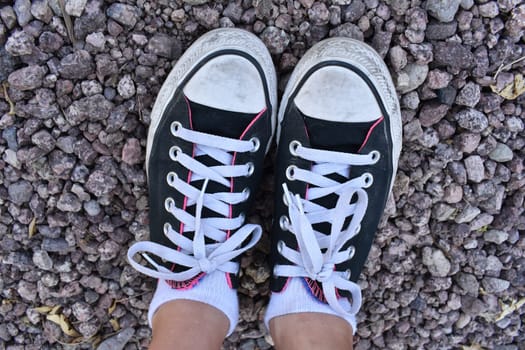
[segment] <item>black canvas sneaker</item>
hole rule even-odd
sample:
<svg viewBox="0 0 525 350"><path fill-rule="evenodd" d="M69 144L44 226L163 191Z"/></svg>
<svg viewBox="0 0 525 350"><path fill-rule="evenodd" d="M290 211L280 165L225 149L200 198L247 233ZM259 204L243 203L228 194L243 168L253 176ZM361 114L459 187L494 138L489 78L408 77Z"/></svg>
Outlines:
<svg viewBox="0 0 525 350"><path fill-rule="evenodd" d="M364 43L346 38L332 38L319 43L309 50L297 65L287 85L281 104L279 114L275 209L271 257L274 274L271 285L272 292L282 292L291 277L299 277L315 297L328 304L335 312L343 317L357 312L361 304L361 292L357 282L373 241L376 230L394 180L402 142L400 110L395 90L388 69L378 54Z"/></svg>
<svg viewBox="0 0 525 350"><path fill-rule="evenodd" d="M162 86L152 111L147 143L146 163L149 187L150 223L150 241L137 242L128 250L128 259L135 269L152 277L167 280L172 287L179 289L190 289L206 274L217 270L224 272L230 288L236 288L239 268L238 256L257 242L262 232L260 225L245 224L245 216L261 176L263 159L268 150L276 122L276 76L271 57L263 43L255 36L246 31L235 29L218 29L201 36L180 58Z"/></svg>

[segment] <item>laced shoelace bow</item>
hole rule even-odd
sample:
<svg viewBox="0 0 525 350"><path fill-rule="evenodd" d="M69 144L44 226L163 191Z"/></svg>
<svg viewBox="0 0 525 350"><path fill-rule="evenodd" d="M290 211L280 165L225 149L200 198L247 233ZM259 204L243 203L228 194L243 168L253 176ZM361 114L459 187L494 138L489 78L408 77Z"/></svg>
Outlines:
<svg viewBox="0 0 525 350"><path fill-rule="evenodd" d="M362 155L315 149L304 147L297 141L291 141L290 148L291 154L314 163L311 170L301 169L293 165L289 166L286 171L287 178L292 181L301 181L313 185L308 191L308 199L303 199L297 194L293 195L284 182L284 200L288 207L289 220L286 216L280 218L281 228L289 231L295 236L298 244L297 251L289 247L282 241L278 242L278 252L294 265L275 265L274 275L284 277L307 277L321 283L324 295L329 305L340 315L356 314L361 307L361 291L359 286L350 280L350 271L340 272L335 270L335 266L352 258L356 249L351 246L343 251L343 246L360 231L360 223L364 216L368 205L368 195L364 189L372 185L373 179L371 173L365 173L358 177L341 183L327 177L326 175L336 173L349 179L351 165L365 165L377 163L380 155L377 151ZM331 194L337 194L338 198L334 208L328 209L312 201ZM331 230L329 236L314 230L313 225L322 222L331 222ZM338 300L337 289L349 291L353 299L350 306ZM343 230L344 222L352 214L352 218L347 228ZM349 202L355 195L357 199L353 204Z"/></svg>
<svg viewBox="0 0 525 350"><path fill-rule="evenodd" d="M171 124L172 135L194 144L194 157L184 154L181 149L175 146L169 149L170 158L191 171L191 178L189 182L182 181L174 172L168 173L166 182L187 198L186 207L195 205L195 216L176 206L173 198L167 197L165 201L165 209L183 224L183 232L194 231L193 240L173 229L169 223L164 223L164 235L180 249L174 249L149 241L137 242L128 249L128 259L133 267L140 272L155 278L177 281L185 281L193 278L203 272L210 273L216 270L234 274L238 272L239 264L231 260L254 246L261 237L262 229L259 225L251 224L243 225L245 215L231 218L231 206L247 200L249 196L249 188L237 193L231 192L206 193L206 189L210 180L223 185L230 190L232 178L251 175L254 171L253 163L233 165L235 153L256 152L261 144L258 139L238 140L204 133L184 128L178 121ZM181 272L174 272L156 263L149 255L154 255L168 262L189 268ZM211 157L222 165L210 166L202 164L197 158L205 155ZM139 252L155 269L144 266L136 262L132 257ZM207 208L223 217L202 218L202 208ZM190 182L204 180L201 189L193 187ZM206 244L206 236L215 242ZM227 232L234 232L228 236Z"/></svg>

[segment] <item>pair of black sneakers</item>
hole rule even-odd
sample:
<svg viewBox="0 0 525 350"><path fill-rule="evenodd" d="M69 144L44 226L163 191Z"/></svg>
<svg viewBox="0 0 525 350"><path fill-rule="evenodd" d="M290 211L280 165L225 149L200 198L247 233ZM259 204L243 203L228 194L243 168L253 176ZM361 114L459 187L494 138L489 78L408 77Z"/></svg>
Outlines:
<svg viewBox="0 0 525 350"><path fill-rule="evenodd" d="M314 296L327 303L337 312L357 312L361 303L360 289L356 283L369 251L395 177L401 146L401 119L397 97L387 67L375 51L361 42L346 38L333 38L322 41L310 49L298 63L289 80L277 114L276 74L271 57L264 45L256 36L239 29L218 29L203 35L181 57L162 86L154 106L148 135L146 160L150 201L150 241L137 242L128 250L128 257L134 268L150 276L168 281L174 289L191 289L207 272L223 271L231 289L238 287L239 255L256 244L262 233L260 225L245 224L245 217L261 178L263 161L275 132L278 145L275 179L275 209L270 259L273 270L271 290L280 292L291 277L303 278ZM341 307L340 298L348 298L351 310Z"/></svg>

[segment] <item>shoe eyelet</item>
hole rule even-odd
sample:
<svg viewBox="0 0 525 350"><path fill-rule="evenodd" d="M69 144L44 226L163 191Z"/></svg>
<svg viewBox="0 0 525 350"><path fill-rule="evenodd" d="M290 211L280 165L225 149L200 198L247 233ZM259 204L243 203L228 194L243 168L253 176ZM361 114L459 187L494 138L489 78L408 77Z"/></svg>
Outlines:
<svg viewBox="0 0 525 350"><path fill-rule="evenodd" d="M244 200L242 201L245 201L249 199L251 192L249 188L247 187L243 189L242 193L244 196Z"/></svg>
<svg viewBox="0 0 525 350"><path fill-rule="evenodd" d="M287 198L286 194L283 193L283 195L282 199L285 206L288 207L289 204Z"/></svg>
<svg viewBox="0 0 525 350"><path fill-rule="evenodd" d="M348 260L351 260L355 255L356 250L354 246L350 246L348 250Z"/></svg>
<svg viewBox="0 0 525 350"><path fill-rule="evenodd" d="M246 219L246 217L244 213L240 213L242 214L239 214L239 217L243 223L244 223L244 222Z"/></svg>
<svg viewBox="0 0 525 350"><path fill-rule="evenodd" d="M178 161L177 156L180 153L178 152L182 153L182 149L180 147L176 146L171 146L169 150L169 155L170 159L176 162Z"/></svg>
<svg viewBox="0 0 525 350"><path fill-rule="evenodd" d="M295 180L295 178L294 176L297 169L297 166L293 165L291 165L286 168L286 176L288 180L293 181Z"/></svg>
<svg viewBox="0 0 525 350"><path fill-rule="evenodd" d="M286 231L288 231L288 228L290 223L288 217L285 215L284 215L280 217L279 222L279 223L281 230Z"/></svg>
<svg viewBox="0 0 525 350"><path fill-rule="evenodd" d="M260 147L260 142L259 138L255 137L254 137L250 139L250 143L251 141L253 145L253 149L249 151L253 153L254 153L258 151Z"/></svg>
<svg viewBox="0 0 525 350"><path fill-rule="evenodd" d="M284 241L280 240L281 241L278 241L277 245L277 249L280 254L282 254L282 252L284 249L285 245Z"/></svg>
<svg viewBox="0 0 525 350"><path fill-rule="evenodd" d="M364 184L363 188L369 188L373 183L373 178L372 174L368 173L365 173L361 176L363 176Z"/></svg>
<svg viewBox="0 0 525 350"><path fill-rule="evenodd" d="M170 130L173 136L177 136L178 132L181 130L182 126L181 122L175 121L173 122L172 122L170 126Z"/></svg>
<svg viewBox="0 0 525 350"><path fill-rule="evenodd" d="M172 197L167 197L165 200L165 207L166 211L171 212L171 209L174 205L175 207L175 202Z"/></svg>
<svg viewBox="0 0 525 350"><path fill-rule="evenodd" d="M274 266L273 271L272 269L272 274L274 279L278 279L279 277L276 272L277 270L277 266Z"/></svg>
<svg viewBox="0 0 525 350"><path fill-rule="evenodd" d="M369 154L374 165L375 164L379 161L379 160L381 156L380 152L376 150L373 151L369 153Z"/></svg>
<svg viewBox="0 0 525 350"><path fill-rule="evenodd" d="M302 146L300 142L296 140L294 140L290 142L289 147L290 154L294 156L298 156L297 151L298 147Z"/></svg>
<svg viewBox="0 0 525 350"><path fill-rule="evenodd" d="M247 177L251 177L253 174L255 170L255 167L253 163L251 162L250 162L246 164L247 166L247 174L245 176Z"/></svg>
<svg viewBox="0 0 525 350"><path fill-rule="evenodd" d="M178 177L176 173L171 171L167 173L166 180L168 184L173 185L175 181Z"/></svg>
<svg viewBox="0 0 525 350"><path fill-rule="evenodd" d="M356 228L354 233L357 234L359 233L361 229L361 225L359 224Z"/></svg>
<svg viewBox="0 0 525 350"><path fill-rule="evenodd" d="M344 278L348 280L351 278L351 271L352 270L348 269L344 272Z"/></svg>
<svg viewBox="0 0 525 350"><path fill-rule="evenodd" d="M171 228L171 225L169 223L165 223L163 226L163 231L166 236Z"/></svg>

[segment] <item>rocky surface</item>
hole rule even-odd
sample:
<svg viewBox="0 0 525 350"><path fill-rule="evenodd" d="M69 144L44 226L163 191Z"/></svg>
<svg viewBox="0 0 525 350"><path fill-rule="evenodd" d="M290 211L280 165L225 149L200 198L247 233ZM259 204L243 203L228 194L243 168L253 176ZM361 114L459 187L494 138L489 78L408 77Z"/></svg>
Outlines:
<svg viewBox="0 0 525 350"><path fill-rule="evenodd" d="M425 0L335 0L137 1L65 0L65 15L56 0L0 2L0 78L8 88L0 90L0 225L0 342L5 349L93 349L145 349L151 338L146 315L155 282L136 273L125 260L126 246L148 237L148 203L144 164L147 130L156 93L180 54L202 33L217 27L240 27L259 35L271 52L279 74L281 93L294 66L308 48L329 36L347 36L370 43L386 60L399 93L403 119L403 147L396 184L360 282L364 298L356 338L356 349L525 349L524 308L514 307L525 294L525 106L525 95L510 101L496 94L525 72L525 60L509 65L524 56L525 4L516 0ZM224 342L224 349L269 349L273 346L262 321L269 295L268 234L272 221L273 165L268 157L265 176L249 221L262 224L266 234L258 246L243 257L240 287L240 322L235 333ZM56 320L68 322L62 329Z"/></svg>

